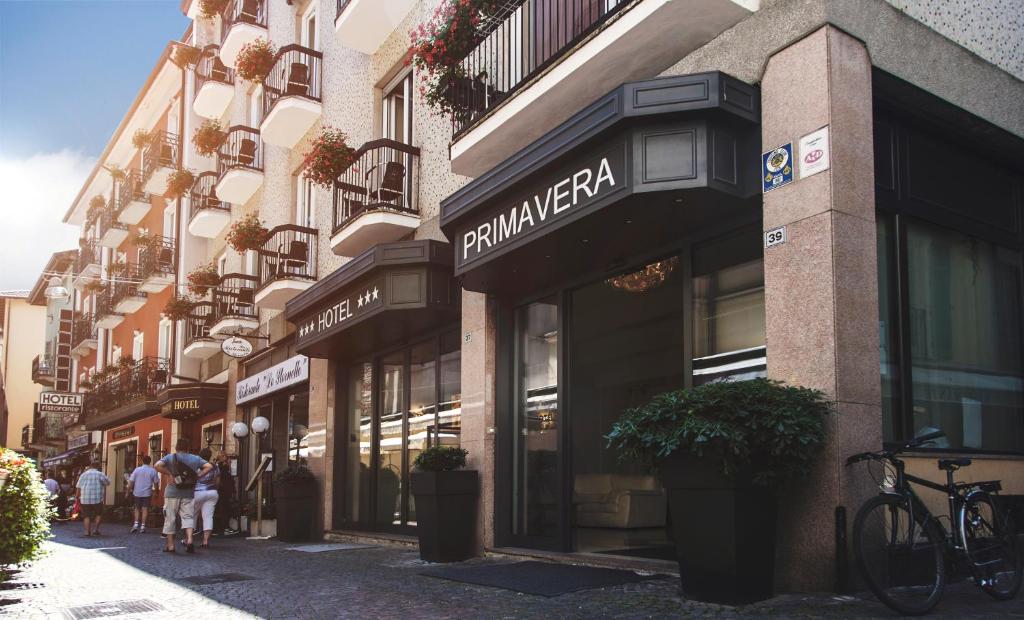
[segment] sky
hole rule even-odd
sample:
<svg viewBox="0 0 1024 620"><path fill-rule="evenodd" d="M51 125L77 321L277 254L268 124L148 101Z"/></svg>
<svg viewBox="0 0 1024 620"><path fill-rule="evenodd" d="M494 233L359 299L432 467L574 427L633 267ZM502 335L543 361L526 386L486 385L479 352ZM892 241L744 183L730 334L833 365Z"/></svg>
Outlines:
<svg viewBox="0 0 1024 620"><path fill-rule="evenodd" d="M61 223L64 214L81 188L110 137L150 73L167 42L181 38L190 21L181 13L179 0L0 0L0 224L0 290L29 289L34 285L52 252L76 248L79 229Z"/></svg>

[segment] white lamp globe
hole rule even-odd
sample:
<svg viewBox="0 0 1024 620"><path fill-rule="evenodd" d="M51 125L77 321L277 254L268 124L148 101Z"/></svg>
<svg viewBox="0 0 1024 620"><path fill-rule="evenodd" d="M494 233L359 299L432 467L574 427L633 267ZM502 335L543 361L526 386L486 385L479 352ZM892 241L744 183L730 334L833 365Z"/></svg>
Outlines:
<svg viewBox="0 0 1024 620"><path fill-rule="evenodd" d="M249 430L247 425L243 422L239 421L234 423L231 427L231 432L234 437L238 438L242 438L248 435Z"/></svg>
<svg viewBox="0 0 1024 620"><path fill-rule="evenodd" d="M257 416L252 420L251 425L253 431L257 433L264 433L269 429L270 423L268 419L262 416Z"/></svg>

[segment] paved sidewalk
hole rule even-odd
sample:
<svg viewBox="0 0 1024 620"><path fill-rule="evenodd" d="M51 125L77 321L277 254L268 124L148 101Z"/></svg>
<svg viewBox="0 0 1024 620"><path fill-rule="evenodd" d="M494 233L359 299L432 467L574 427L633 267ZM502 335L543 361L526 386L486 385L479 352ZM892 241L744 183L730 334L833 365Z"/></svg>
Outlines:
<svg viewBox="0 0 1024 620"><path fill-rule="evenodd" d="M20 619L105 617L152 619L165 618L304 618L663 618L714 617L889 618L896 617L874 600L849 597L786 595L758 605L736 608L701 604L680 599L677 580L669 578L628 585L589 590L548 598L493 588L461 584L419 575L425 566L414 550L392 547L307 553L287 549L295 545L278 542L214 539L212 548L192 555L159 553L162 541L156 532L129 536L124 526L105 525L105 535L99 538L81 538L78 524L55 526L55 539L47 544L51 554L13 577L13 589L0 590L0 616ZM967 583L952 585L934 616L948 618L1024 617L1024 600L998 604ZM185 578L235 572L248 580L197 586ZM82 608L91 605L126 602L136 602L136 611L118 615L113 607ZM511 558L482 558L471 561L476 564L517 561Z"/></svg>

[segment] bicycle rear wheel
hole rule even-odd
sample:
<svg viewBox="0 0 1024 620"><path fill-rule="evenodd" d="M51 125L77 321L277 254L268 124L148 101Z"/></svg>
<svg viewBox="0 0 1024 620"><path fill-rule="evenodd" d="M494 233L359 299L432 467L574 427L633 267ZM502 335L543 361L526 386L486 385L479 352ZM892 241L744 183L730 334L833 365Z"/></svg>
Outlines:
<svg viewBox="0 0 1024 620"><path fill-rule="evenodd" d="M991 496L986 493L974 493L967 498L960 512L960 525L961 541L971 571L978 585L988 594L998 600L1014 599L1022 585L1021 563L1014 526L1006 512L996 508Z"/></svg>
<svg viewBox="0 0 1024 620"><path fill-rule="evenodd" d="M915 514L913 520L904 497L883 494L866 502L858 512L854 524L853 538L855 555L859 569L868 586L881 602L899 613L910 615L925 614L937 604L945 584L944 537L933 522L922 523L925 513Z"/></svg>

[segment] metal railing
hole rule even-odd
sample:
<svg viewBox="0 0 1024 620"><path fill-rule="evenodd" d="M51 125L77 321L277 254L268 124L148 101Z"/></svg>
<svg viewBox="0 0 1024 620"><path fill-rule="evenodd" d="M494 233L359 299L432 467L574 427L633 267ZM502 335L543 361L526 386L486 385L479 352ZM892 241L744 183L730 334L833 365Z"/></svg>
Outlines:
<svg viewBox="0 0 1024 620"><path fill-rule="evenodd" d="M101 256L98 244L94 239L83 240L79 241L79 249L76 261L76 274L83 274L89 265L100 265L101 261Z"/></svg>
<svg viewBox="0 0 1024 620"><path fill-rule="evenodd" d="M97 294L95 300L95 317L98 319L105 316L114 315L120 315L114 309L116 304L113 300L112 289L112 283L107 280L105 289Z"/></svg>
<svg viewBox="0 0 1024 620"><path fill-rule="evenodd" d="M219 45L211 44L203 48L194 72L195 78L194 91L197 95L203 85L207 82L215 82L225 84L233 87L235 80L235 70L223 64L219 56Z"/></svg>
<svg viewBox="0 0 1024 620"><path fill-rule="evenodd" d="M85 223L85 228L88 229L92 228L100 219L103 213L106 209L107 203L104 203L104 205L99 207L90 207L86 214Z"/></svg>
<svg viewBox="0 0 1024 620"><path fill-rule="evenodd" d="M28 447L32 443L33 439L33 430L31 425L27 424L23 426L21 433L21 437L22 447Z"/></svg>
<svg viewBox="0 0 1024 620"><path fill-rule="evenodd" d="M45 353L34 357L31 364L31 368L32 378L34 383L40 383L41 380L47 383L51 383L55 376L54 371L53 359L51 353Z"/></svg>
<svg viewBox="0 0 1024 620"><path fill-rule="evenodd" d="M340 175L335 184L333 202L333 234L363 213L383 210L418 215L418 165L420 149L386 138L366 143L356 152L354 163Z"/></svg>
<svg viewBox="0 0 1024 620"><path fill-rule="evenodd" d="M350 4L352 0L337 0L336 18L342 14L346 7Z"/></svg>
<svg viewBox="0 0 1024 620"><path fill-rule="evenodd" d="M173 276L175 269L175 239L167 237L160 237L159 239L151 242L140 248L139 255L138 276L144 280L154 276L169 275Z"/></svg>
<svg viewBox="0 0 1024 620"><path fill-rule="evenodd" d="M125 364L118 364L112 375L94 385L85 398L87 416L94 416L140 400L151 399L168 384L172 372L168 358L147 357Z"/></svg>
<svg viewBox="0 0 1024 620"><path fill-rule="evenodd" d="M131 202L136 201L144 202L148 204L150 201L150 196L144 189L145 184L141 173L138 169L134 169L126 173L125 178L119 183L117 207L118 213Z"/></svg>
<svg viewBox="0 0 1024 620"><path fill-rule="evenodd" d="M142 179L145 183L159 167L177 168L180 160L180 144L178 135L161 130L151 133L151 139L142 152Z"/></svg>
<svg viewBox="0 0 1024 620"><path fill-rule="evenodd" d="M128 232L128 226L122 223L117 219L118 213L114 208L114 201L112 197L106 207L100 211L98 220L99 224L99 235L101 238L109 231L113 229L119 229Z"/></svg>
<svg viewBox="0 0 1024 620"><path fill-rule="evenodd" d="M214 314L213 324L224 318L234 317L239 318L258 319L258 310L255 304L255 291L259 284L258 276L235 273L230 273L222 276L221 281L212 291L213 314Z"/></svg>
<svg viewBox="0 0 1024 620"><path fill-rule="evenodd" d="M129 297L140 297L145 298L147 294L139 290L139 281L142 275L139 265L129 263L113 274L113 282L110 288L110 302L112 308L116 308L117 304Z"/></svg>
<svg viewBox="0 0 1024 620"><path fill-rule="evenodd" d="M76 316L73 324L71 344L73 350L87 340L95 340L99 337L94 317L91 313L85 313Z"/></svg>
<svg viewBox="0 0 1024 620"><path fill-rule="evenodd" d="M185 329L184 336L184 346L187 347L194 342L204 340L212 340L210 333L210 329L214 322L214 303L204 301L196 304L191 313L185 320L184 325Z"/></svg>
<svg viewBox="0 0 1024 620"><path fill-rule="evenodd" d="M258 251L258 279L257 290L261 289L274 281L286 279L317 280L317 249L318 233L317 229L291 224L287 224L272 228L263 246Z"/></svg>
<svg viewBox="0 0 1024 620"><path fill-rule="evenodd" d="M231 0L222 14L222 44L234 23L245 23L266 28L267 24L266 0Z"/></svg>
<svg viewBox="0 0 1024 620"><path fill-rule="evenodd" d="M33 443L37 443L56 442L62 440L65 436L63 414L51 412L43 412L36 415L33 419L33 428L32 439Z"/></svg>
<svg viewBox="0 0 1024 620"><path fill-rule="evenodd" d="M263 119L268 116L276 103L282 98L297 96L317 101L321 100L322 53L296 44L283 46L277 53L274 65L263 84Z"/></svg>
<svg viewBox="0 0 1024 620"><path fill-rule="evenodd" d="M452 115L453 133L457 138L478 120L544 69L557 62L581 40L603 24L606 20L630 4L630 0L509 0L497 3L499 7L483 16L477 30L478 44L460 63L462 77L449 84L446 96L454 111Z"/></svg>
<svg viewBox="0 0 1024 620"><path fill-rule="evenodd" d="M199 174L190 191L190 221L202 210L211 209L225 211L230 213L231 207L230 203L222 201L216 196L216 186L220 177L217 172L208 171Z"/></svg>
<svg viewBox="0 0 1024 620"><path fill-rule="evenodd" d="M244 168L259 171L263 171L263 150L259 130L240 125L236 125L229 128L227 132L227 137L218 154L218 179L222 178L225 173L234 168Z"/></svg>

